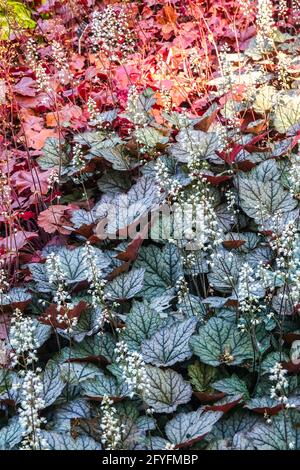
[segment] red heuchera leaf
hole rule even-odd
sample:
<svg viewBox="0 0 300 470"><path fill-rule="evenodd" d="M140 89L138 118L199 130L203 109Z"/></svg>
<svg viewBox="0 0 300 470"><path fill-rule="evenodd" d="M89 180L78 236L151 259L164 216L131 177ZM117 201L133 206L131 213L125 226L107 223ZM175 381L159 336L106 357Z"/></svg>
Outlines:
<svg viewBox="0 0 300 470"><path fill-rule="evenodd" d="M35 213L31 211L25 211L25 212L20 214L19 217L24 220L29 220L35 217Z"/></svg>
<svg viewBox="0 0 300 470"><path fill-rule="evenodd" d="M52 170L48 170L43 172L38 168L32 168L31 172L22 170L15 172L12 178L14 185L19 191L20 193L26 190L26 189L30 189L34 193L43 194L47 194L49 185L48 180Z"/></svg>
<svg viewBox="0 0 300 470"><path fill-rule="evenodd" d="M72 226L69 221L68 210L68 206L62 205L54 205L39 214L38 219L38 225L42 228L48 233L54 233L56 230L60 233L65 235L70 234ZM70 227L70 229L67 228Z"/></svg>
<svg viewBox="0 0 300 470"><path fill-rule="evenodd" d="M26 143L30 147L36 150L41 150L45 144L46 139L49 137L58 137L57 132L53 129L48 129L44 128L44 122L43 118L36 116L31 110L22 109L21 114L22 119L23 123L23 128L25 136L20 136Z"/></svg>
<svg viewBox="0 0 300 470"><path fill-rule="evenodd" d="M134 261L138 255L139 249L143 241L143 239L141 236L137 236L133 241L129 243L125 251L118 254L117 258L124 261Z"/></svg>
<svg viewBox="0 0 300 470"><path fill-rule="evenodd" d="M80 301L75 307L71 308L65 307L61 307L58 311L57 305L53 303L47 308L43 315L39 316L39 321L44 324L52 325L54 328L65 329L69 327L70 325L68 321L75 319L79 319L80 316L87 307L87 303L84 301ZM59 321L58 318L59 315L66 316L68 320L64 321Z"/></svg>
<svg viewBox="0 0 300 470"><path fill-rule="evenodd" d="M238 248L243 245L245 244L245 240L226 240L222 242L223 246L228 249L234 249Z"/></svg>
<svg viewBox="0 0 300 470"><path fill-rule="evenodd" d="M221 412L227 413L229 410L233 408L243 399L243 395L241 394L242 395L229 396L222 399L218 402L212 405L207 405L205 409L207 410L216 411L223 411Z"/></svg>
<svg viewBox="0 0 300 470"><path fill-rule="evenodd" d="M20 231L16 231L18 232L13 233L9 236L0 239L0 250L3 249L3 256L5 257L16 256L21 249L27 244L28 244L31 239L38 237L38 234L34 232Z"/></svg>
<svg viewBox="0 0 300 470"><path fill-rule="evenodd" d="M9 320L9 316L6 314L1 314L0 317L0 340L6 340L8 337L8 331L10 322Z"/></svg>
<svg viewBox="0 0 300 470"><path fill-rule="evenodd" d="M34 97L36 94L36 90L34 87L35 83L36 83L32 78L28 77L23 77L14 87L14 91L18 94L25 96Z"/></svg>

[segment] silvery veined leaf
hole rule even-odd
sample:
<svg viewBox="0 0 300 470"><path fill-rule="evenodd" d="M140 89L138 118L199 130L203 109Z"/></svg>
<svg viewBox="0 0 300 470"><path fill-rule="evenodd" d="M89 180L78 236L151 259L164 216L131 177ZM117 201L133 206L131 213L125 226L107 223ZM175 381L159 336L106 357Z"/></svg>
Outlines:
<svg viewBox="0 0 300 470"><path fill-rule="evenodd" d="M172 244L166 244L161 250L158 246L151 245L148 247L142 247L139 253L139 255L135 263L135 267L145 268L144 285L143 289L141 293L147 298L152 298L155 296L162 295L169 288L174 286L182 274L181 256L177 247Z"/></svg>
<svg viewBox="0 0 300 470"><path fill-rule="evenodd" d="M272 424L262 423L256 424L248 434L249 439L251 439L256 450L284 450L299 449L300 442L299 441L299 433L298 428L293 425L292 421L288 415L284 415L281 411L276 417L272 417Z"/></svg>
<svg viewBox="0 0 300 470"><path fill-rule="evenodd" d="M84 395L90 398L96 399L100 399L106 396L113 398L129 396L129 388L125 383L119 384L115 378L111 376L106 375L100 371L98 375L92 379L85 381L81 384L82 390Z"/></svg>
<svg viewBox="0 0 300 470"><path fill-rule="evenodd" d="M134 301L130 312L126 316L126 328L121 332L121 337L126 343L130 349L139 350L143 340L149 338L157 331L163 321L160 316L154 308L152 308L150 302L144 300L144 302L140 302Z"/></svg>
<svg viewBox="0 0 300 470"><path fill-rule="evenodd" d="M188 413L180 413L167 423L165 430L167 438L174 444L178 446L183 446L201 439L212 430L214 424L221 418L223 414L222 412L206 411L202 407L196 411Z"/></svg>
<svg viewBox="0 0 300 470"><path fill-rule="evenodd" d="M105 145L105 136L105 132L99 131L89 131L87 132L79 133L74 136L74 141L79 144L91 147L96 145L101 144ZM113 136L109 141L110 145L115 145L115 141ZM121 139L117 138L119 142L119 140Z"/></svg>
<svg viewBox="0 0 300 470"><path fill-rule="evenodd" d="M162 370L156 367L151 366L147 366L146 369L149 382L149 385L145 394L144 399L148 406L154 409L155 412L162 413L170 413L176 410L178 405L187 403L191 400L192 392L191 385L183 379L181 375L170 369Z"/></svg>
<svg viewBox="0 0 300 470"><path fill-rule="evenodd" d="M284 134L285 133L300 120L300 96L296 94L288 94L281 95L275 108L274 112L273 121L275 129L280 133Z"/></svg>
<svg viewBox="0 0 300 470"><path fill-rule="evenodd" d="M189 340L196 327L197 321L195 318L191 318L182 322L177 322L170 327L161 328L148 340L143 340L141 350L145 362L158 366L162 366L166 367L185 360L191 357L192 353L189 344Z"/></svg>
<svg viewBox="0 0 300 470"><path fill-rule="evenodd" d="M274 100L274 96L275 96L277 92L275 88L273 86L264 84L264 85L259 88L254 101L253 106L254 111L263 114L271 110L273 106Z"/></svg>
<svg viewBox="0 0 300 470"><path fill-rule="evenodd" d="M52 328L51 326L40 323L36 318L33 318L33 324L36 326L34 334L36 342L37 348L41 347L50 337L52 332Z"/></svg>
<svg viewBox="0 0 300 470"><path fill-rule="evenodd" d="M55 357L56 360L60 362L64 362L69 359L78 359L87 361L94 358L103 358L109 362L113 360L115 353L115 341L113 337L108 332L103 335L94 335L94 336L85 338L84 340L78 343L74 343L71 348L63 348Z"/></svg>
<svg viewBox="0 0 300 470"><path fill-rule="evenodd" d="M249 172L242 175L242 179L251 179L263 182L268 181L279 181L281 174L278 167L276 160L270 159L260 163L256 166Z"/></svg>
<svg viewBox="0 0 300 470"><path fill-rule="evenodd" d="M64 381L74 385L77 385L87 380L90 380L94 378L98 375L102 375L101 370L93 364L85 363L80 363L73 362L69 363L61 364L61 376Z"/></svg>
<svg viewBox="0 0 300 470"><path fill-rule="evenodd" d="M56 400L61 394L65 386L65 384L61 376L61 365L53 360L49 360L42 374L43 395L43 399L45 403L45 408L53 404Z"/></svg>
<svg viewBox="0 0 300 470"><path fill-rule="evenodd" d="M241 379L235 374L234 373L231 377L225 378L217 381L212 384L212 385L215 389L228 395L232 395L243 394L244 398L248 398L249 396L249 392L245 382Z"/></svg>
<svg viewBox="0 0 300 470"><path fill-rule="evenodd" d="M178 310L183 313L184 316L188 318L191 317L196 317L200 322L204 322L204 318L206 314L206 309L202 299L198 297L191 294L187 294L181 299L180 300L177 305Z"/></svg>
<svg viewBox="0 0 300 470"><path fill-rule="evenodd" d="M225 414L216 424L213 428L208 438L213 440L226 439L233 439L236 434L242 432L246 432L250 430L255 424L261 421L261 418L257 415L253 414L246 410L240 409L229 415Z"/></svg>
<svg viewBox="0 0 300 470"><path fill-rule="evenodd" d="M85 225L89 225L94 224L97 219L97 217L94 210L88 211L87 211L83 209L77 209L73 211L72 212L71 221L74 227L75 228L79 228Z"/></svg>
<svg viewBox="0 0 300 470"><path fill-rule="evenodd" d="M251 342L247 334L240 331L235 324L222 319L212 317L205 325L199 329L199 334L192 337L190 342L195 354L199 357L201 361L208 365L217 366L221 364L234 365L240 364L249 359L252 359L253 353Z"/></svg>
<svg viewBox="0 0 300 470"><path fill-rule="evenodd" d="M63 149L63 143L58 138L54 137L48 137L45 142L45 144L42 150L42 156L37 159L39 166L44 170L55 168L62 166L62 170L64 174L64 168L69 162L68 158L66 154Z"/></svg>
<svg viewBox="0 0 300 470"><path fill-rule="evenodd" d="M16 304L29 301L32 297L32 295L27 290L27 289L19 287L15 287L4 293L0 295L0 305L3 305Z"/></svg>
<svg viewBox="0 0 300 470"><path fill-rule="evenodd" d="M101 444L90 437L85 435L78 435L74 440L69 433L59 433L51 431L46 431L42 430L41 433L42 438L46 441L50 450L67 450L71 451L82 450L102 450Z"/></svg>
<svg viewBox="0 0 300 470"><path fill-rule="evenodd" d="M211 286L215 289L221 292L227 293L231 293L237 284L240 270L240 261L237 255L225 250L220 250L217 255L214 259L212 270L208 275L208 280Z"/></svg>
<svg viewBox="0 0 300 470"><path fill-rule="evenodd" d="M289 357L287 353L283 352L281 353L277 351L276 351L269 353L263 360L261 365L262 373L270 373L270 369L274 367L276 363L287 362L289 362Z"/></svg>
<svg viewBox="0 0 300 470"><path fill-rule="evenodd" d="M114 195L118 193L126 192L130 186L130 179L122 172L110 169L100 177L97 183L99 190L103 193L110 195Z"/></svg>
<svg viewBox="0 0 300 470"><path fill-rule="evenodd" d="M52 429L58 432L70 432L71 428L71 419L86 419L90 418L91 414L90 406L87 400L83 398L77 398L61 405L55 409L51 416Z"/></svg>
<svg viewBox="0 0 300 470"><path fill-rule="evenodd" d="M292 211L297 207L297 201L293 199L290 193L282 188L281 184L276 181L261 181L253 179L240 178L237 184L239 193L241 207L246 214L258 223L262 223L272 217L279 212L283 212L284 213Z"/></svg>
<svg viewBox="0 0 300 470"><path fill-rule="evenodd" d="M153 205L161 201L162 199L159 186L158 187L157 183L154 178L147 176L141 176L137 181L130 189L127 194L129 202L132 203L140 201L141 199L144 201L147 208L151 209Z"/></svg>
<svg viewBox="0 0 300 470"><path fill-rule="evenodd" d="M191 159L194 154L200 159L207 159L216 156L215 151L217 150L221 150L221 143L220 138L217 132L205 132L186 128L181 130L176 137L177 143L172 145L170 149L173 156L181 162L187 162Z"/></svg>
<svg viewBox="0 0 300 470"><path fill-rule="evenodd" d="M245 405L244 405L246 409L257 411L255 410L260 410L263 412L269 410L269 409L278 408L280 409L282 406L277 400L273 399L269 396L265 396L261 397L255 397L248 400Z"/></svg>
<svg viewBox="0 0 300 470"><path fill-rule="evenodd" d="M168 143L169 138L163 134L160 130L155 128L156 127L149 126L145 127L136 129L134 133L137 141L140 145L143 145L148 148L152 148L156 146L158 144L164 144Z"/></svg>
<svg viewBox="0 0 300 470"><path fill-rule="evenodd" d="M60 247L54 251L59 257L60 268L64 274L66 284L72 284L87 280L90 270L88 262L86 260L86 251L84 247L79 247L71 250L65 247ZM56 289L56 286L52 286L49 280L49 275L45 264L37 263L30 263L28 266L37 285L38 290L42 292L49 292ZM94 260L100 271L107 268L110 263L110 258L98 248L93 247L93 252Z"/></svg>
<svg viewBox="0 0 300 470"><path fill-rule="evenodd" d="M138 165L138 161L131 158L129 158L125 155L124 148L122 144L117 145L108 147L105 147L102 145L93 146L90 150L91 155L104 158L107 161L112 164L112 169L119 171L127 171L134 167Z"/></svg>
<svg viewBox="0 0 300 470"><path fill-rule="evenodd" d="M22 426L18 417L14 417L10 419L7 425L0 429L0 450L11 450L15 448L21 441L23 437L23 432L24 430Z"/></svg>
<svg viewBox="0 0 300 470"><path fill-rule="evenodd" d="M144 275L145 271L144 267L139 269L132 269L130 272L121 274L106 285L105 290L106 295L109 300L118 300L129 299L137 295L142 290L144 282Z"/></svg>

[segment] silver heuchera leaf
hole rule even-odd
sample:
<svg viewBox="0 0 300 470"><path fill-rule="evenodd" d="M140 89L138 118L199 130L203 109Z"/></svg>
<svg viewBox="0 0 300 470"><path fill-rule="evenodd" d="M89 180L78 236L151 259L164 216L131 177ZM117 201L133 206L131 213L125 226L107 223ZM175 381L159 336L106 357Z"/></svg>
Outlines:
<svg viewBox="0 0 300 470"><path fill-rule="evenodd" d="M160 326L162 321L160 315L152 308L150 303L146 301L142 302L138 302L134 301L132 308L130 312L126 317L126 327L121 334L121 338L125 341L129 348L135 350L139 350L142 341L151 337L157 330Z"/></svg>
<svg viewBox="0 0 300 470"><path fill-rule="evenodd" d="M106 375L101 371L97 376L92 379L82 382L82 388L84 395L94 399L98 399L102 398L106 396L113 398L120 397L124 397L129 395L129 387L125 384L119 385L117 381L114 377Z"/></svg>
<svg viewBox="0 0 300 470"><path fill-rule="evenodd" d="M89 266L86 260L86 251L84 247L79 247L71 250L65 247L55 247L55 252L59 257L60 268L64 274L66 284L73 284L87 280L89 273ZM28 266L32 274L33 279L37 284L38 290L41 292L49 292L56 288L49 281L49 275L45 264L37 263L30 263ZM95 261L100 271L107 268L110 263L110 258L99 249L94 247L93 248L93 253Z"/></svg>
<svg viewBox="0 0 300 470"><path fill-rule="evenodd" d="M279 182L275 181L259 181L255 179L249 179L241 178L238 182L238 187L241 207L246 214L258 223L262 223L278 213L284 213L292 211L297 207L297 201L293 199L289 192L284 190Z"/></svg>
<svg viewBox="0 0 300 470"><path fill-rule="evenodd" d="M174 286L182 274L182 270L181 257L177 247L172 244L166 244L162 249L153 245L141 249L137 260L135 263L135 267L144 267L145 269L144 285L142 293L146 298L152 298L165 293L166 289Z"/></svg>
<svg viewBox="0 0 300 470"><path fill-rule="evenodd" d="M272 424L265 424L267 423L258 424L246 435L253 443L254 447L258 450L290 450L299 448L299 432L293 425L289 417L287 415L285 418L281 412L276 417L272 418Z"/></svg>
<svg viewBox="0 0 300 470"><path fill-rule="evenodd" d="M89 436L84 435L80 435L75 439L72 438L69 433L60 433L49 431L41 431L41 436L47 442L49 450L67 450L71 451L82 450L102 450L101 444L97 442Z"/></svg>
<svg viewBox="0 0 300 470"><path fill-rule="evenodd" d="M181 362L191 357L192 353L189 344L189 340L196 327L197 321L195 318L191 318L180 323L179 322L170 327L166 327L161 329L154 334L150 340L144 340L142 344L142 354L145 362L153 364L157 366L170 366L178 362Z"/></svg>
<svg viewBox="0 0 300 470"><path fill-rule="evenodd" d="M217 254L216 258L213 263L212 272L208 274L208 279L211 286L215 289L221 292L227 293L231 293L238 281L239 274L240 268L239 264L239 260L237 256L225 250L220 250Z"/></svg>
<svg viewBox="0 0 300 470"><path fill-rule="evenodd" d="M23 434L23 428L18 418L19 417L14 417L9 421L8 425L3 427L0 431L0 450L11 450L21 442Z"/></svg>
<svg viewBox="0 0 300 470"><path fill-rule="evenodd" d="M199 329L199 334L192 337L190 342L195 354L199 357L201 361L208 365L217 366L221 364L234 365L240 364L246 360L251 359L253 355L253 351L251 343L247 334L240 332L235 324L219 318L211 318L204 326Z"/></svg>
<svg viewBox="0 0 300 470"><path fill-rule="evenodd" d="M89 419L91 415L89 402L83 398L79 398L62 404L62 405L55 409L54 413L51 416L51 421L53 424L53 430L60 432L71 432L71 419L77 418L78 419Z"/></svg>
<svg viewBox="0 0 300 470"><path fill-rule="evenodd" d="M133 297L140 292L143 287L145 269L142 268L138 269L133 269L128 273L124 273L120 275L108 284L105 289L105 293L108 299L112 300L116 300L129 299Z"/></svg>
<svg viewBox="0 0 300 470"><path fill-rule="evenodd" d="M86 363L77 363L71 362L73 363L66 363L61 366L61 374L63 379L67 382L72 384L77 385L87 380L90 380L94 378L98 375L102 374L99 368L92 364Z"/></svg>
<svg viewBox="0 0 300 470"><path fill-rule="evenodd" d="M212 430L213 425L223 416L223 412L205 411L203 407L197 410L198 411L187 413L181 413L167 423L165 430L168 439L175 445L180 446L199 440Z"/></svg>
<svg viewBox="0 0 300 470"><path fill-rule="evenodd" d="M30 300L32 296L25 288L16 287L11 289L7 292L0 295L0 304L3 305L8 305L12 303L16 303L29 301Z"/></svg>
<svg viewBox="0 0 300 470"><path fill-rule="evenodd" d="M45 369L42 375L43 393L43 399L45 403L45 408L53 404L60 395L65 385L62 379L60 366L56 361L50 360L47 364Z"/></svg>
<svg viewBox="0 0 300 470"><path fill-rule="evenodd" d="M46 139L45 144L42 150L42 156L38 158L38 162L40 167L44 170L55 168L62 166L62 173L64 173L64 168L68 163L68 158L66 154L62 150L62 143L58 138L54 137L50 137Z"/></svg>
<svg viewBox="0 0 300 470"><path fill-rule="evenodd" d="M184 381L183 377L176 372L170 369L162 370L156 367L148 366L147 365L146 370L149 382L149 385L145 394L144 399L148 406L154 409L155 412L162 413L171 413L177 409L178 405L187 403L190 401L192 394L192 389L190 384Z"/></svg>

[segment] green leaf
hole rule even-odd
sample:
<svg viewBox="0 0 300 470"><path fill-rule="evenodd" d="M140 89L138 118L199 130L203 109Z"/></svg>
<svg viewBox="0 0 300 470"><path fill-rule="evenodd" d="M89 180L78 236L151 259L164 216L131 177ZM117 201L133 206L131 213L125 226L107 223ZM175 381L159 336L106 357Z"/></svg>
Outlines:
<svg viewBox="0 0 300 470"><path fill-rule="evenodd" d="M149 339L157 331L160 326L162 321L159 315L151 306L150 302L146 301L140 302L134 301L132 308L130 312L126 317L126 328L121 332L121 337L126 343L130 349L136 350L140 350L140 345L144 339Z"/></svg>
<svg viewBox="0 0 300 470"><path fill-rule="evenodd" d="M144 285L143 289L141 293L147 298L151 298L165 293L165 290L171 287L174 287L176 283L182 274L181 258L177 247L172 244L167 244L161 249L156 246L152 245L148 247L142 247L139 253L139 257L135 263L135 267L145 268Z"/></svg>
<svg viewBox="0 0 300 470"><path fill-rule="evenodd" d="M203 407L197 410L198 411L187 413L181 413L167 423L165 430L168 439L175 445L186 445L202 438L211 431L214 424L222 417L223 413L221 412L205 411Z"/></svg>
<svg viewBox="0 0 300 470"><path fill-rule="evenodd" d="M212 384L215 389L221 392L225 393L229 395L234 395L243 394L243 395L246 400L249 396L249 394L248 389L244 381L241 379L235 374L234 373L231 377L225 378L217 381Z"/></svg>
<svg viewBox="0 0 300 470"><path fill-rule="evenodd" d="M98 375L92 379L83 382L82 385L83 394L91 398L95 398L99 399L107 396L113 398L117 398L128 396L129 392L128 386L124 383L120 385L114 377L105 375L101 370Z"/></svg>
<svg viewBox="0 0 300 470"><path fill-rule="evenodd" d="M162 370L156 367L148 366L146 367L149 385L145 394L144 399L148 406L154 409L155 412L162 413L170 413L176 410L179 405L182 404L188 403L192 395L192 390L190 384L184 381L181 375L170 369Z"/></svg>
<svg viewBox="0 0 300 470"><path fill-rule="evenodd" d="M192 352L189 346L189 340L195 329L196 328L197 320L193 318L181 322L176 323L170 327L166 327L159 330L152 336L150 340L144 340L142 344L142 352L143 358L146 363L150 363L157 366L170 366L178 362L181 362L191 357Z"/></svg>
<svg viewBox="0 0 300 470"><path fill-rule="evenodd" d="M253 352L250 339L247 334L240 332L236 326L236 325L220 318L211 318L204 326L199 329L199 334L192 337L191 340L191 345L195 353L203 363L214 366L217 366L221 364L234 365L240 364L253 357Z"/></svg>
<svg viewBox="0 0 300 470"><path fill-rule="evenodd" d="M30 10L25 5L20 2L11 0L6 0L6 2L1 4L0 19L0 31L1 29L0 38L2 40L7 40L10 36L13 31L12 28L11 21L9 18L13 16L14 20L19 27L26 29L32 29L36 27L36 22L31 18L31 14Z"/></svg>
<svg viewBox="0 0 300 470"><path fill-rule="evenodd" d="M188 366L188 375L191 382L193 386L195 391L202 392L213 392L213 387L211 386L212 382L217 378L218 372L215 368L203 363L196 361L195 363Z"/></svg>

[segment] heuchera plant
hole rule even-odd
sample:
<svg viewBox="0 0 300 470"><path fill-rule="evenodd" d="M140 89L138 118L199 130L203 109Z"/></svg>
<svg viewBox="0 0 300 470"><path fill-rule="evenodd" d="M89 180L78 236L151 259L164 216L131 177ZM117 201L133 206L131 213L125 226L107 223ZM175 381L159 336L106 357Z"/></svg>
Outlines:
<svg viewBox="0 0 300 470"><path fill-rule="evenodd" d="M275 450L300 449L299 435L300 415L300 320L300 250L299 225L300 163L299 149L300 127L300 7L297 1L245 0L189 0L120 2L87 0L1 1L0 88L1 133L0 144L0 450L202 449Z"/></svg>

